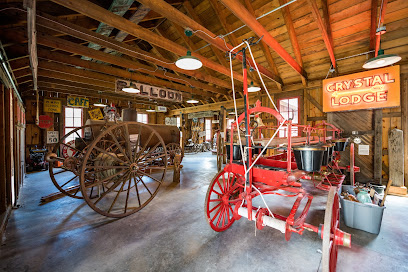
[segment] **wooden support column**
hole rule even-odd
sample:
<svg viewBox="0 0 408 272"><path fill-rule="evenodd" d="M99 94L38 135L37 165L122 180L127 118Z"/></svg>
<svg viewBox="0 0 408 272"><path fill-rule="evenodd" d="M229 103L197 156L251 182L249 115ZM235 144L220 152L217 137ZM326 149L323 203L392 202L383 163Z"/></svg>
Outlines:
<svg viewBox="0 0 408 272"><path fill-rule="evenodd" d="M380 183L381 185L382 175L382 109L375 109L377 110L373 110L374 118L374 162L373 164L374 168L374 179Z"/></svg>
<svg viewBox="0 0 408 272"><path fill-rule="evenodd" d="M226 149L225 144L227 141L226 137L227 133L227 113L226 108L223 106L222 105L221 110L223 118L220 123L221 124L222 124L221 130L223 133L223 138L222 136L223 144L223 163L225 164L227 163L226 158Z"/></svg>
<svg viewBox="0 0 408 272"><path fill-rule="evenodd" d="M403 132L404 154L405 158L408 156L408 80L406 75L402 74L401 77L401 99L402 97L401 106L401 125ZM408 160L406 158L404 162L404 174L405 186L408 187Z"/></svg>
<svg viewBox="0 0 408 272"><path fill-rule="evenodd" d="M1 162L5 162L6 161L5 152L6 143L5 142L5 90L4 85L1 85L0 88L1 88L0 99L0 112L1 110L0 119L0 160ZM0 173L2 173L0 176L0 215L6 211L7 209L7 204L6 185L7 181L5 173L6 172L6 168L5 163L1 163L0 164ZM0 222L0 226L1 224L3 222ZM1 234L1 229L0 232Z"/></svg>
<svg viewBox="0 0 408 272"><path fill-rule="evenodd" d="M4 88L5 94L5 101L4 105L5 117L5 155L6 159L5 161L6 169L5 173L6 179L6 189L7 205L14 205L14 178L13 141L13 119L12 102L13 104L12 95L12 90L10 89Z"/></svg>

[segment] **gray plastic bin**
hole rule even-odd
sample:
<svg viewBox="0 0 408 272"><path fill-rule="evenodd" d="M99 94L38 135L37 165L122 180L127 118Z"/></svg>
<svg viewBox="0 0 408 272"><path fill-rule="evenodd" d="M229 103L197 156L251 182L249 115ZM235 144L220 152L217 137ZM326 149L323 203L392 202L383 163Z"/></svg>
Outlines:
<svg viewBox="0 0 408 272"><path fill-rule="evenodd" d="M359 203L343 199L343 197L340 197L341 209L341 213L344 219L345 224L349 227L365 231L370 233L377 234L380 232L381 224L384 210L385 206L382 207L378 206ZM344 185L342 187L342 191L347 191L350 193L354 194L352 186Z"/></svg>

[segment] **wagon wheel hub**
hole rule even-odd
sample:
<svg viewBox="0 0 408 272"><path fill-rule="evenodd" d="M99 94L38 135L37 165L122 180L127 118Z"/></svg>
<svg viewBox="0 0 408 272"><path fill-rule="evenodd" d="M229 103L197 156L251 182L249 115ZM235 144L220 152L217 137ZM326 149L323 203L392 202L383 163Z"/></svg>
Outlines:
<svg viewBox="0 0 408 272"><path fill-rule="evenodd" d="M129 168L130 168L130 171L134 173L138 171L139 169L139 167L137 163L132 163Z"/></svg>

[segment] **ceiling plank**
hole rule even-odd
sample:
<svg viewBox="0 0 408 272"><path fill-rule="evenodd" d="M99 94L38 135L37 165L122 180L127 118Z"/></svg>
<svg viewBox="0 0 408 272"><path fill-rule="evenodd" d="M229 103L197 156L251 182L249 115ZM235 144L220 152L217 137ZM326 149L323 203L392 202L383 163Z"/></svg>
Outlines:
<svg viewBox="0 0 408 272"><path fill-rule="evenodd" d="M284 19L285 23L288 33L295 57L300 66L303 68L303 62L299 44L297 38L291 14L288 6L286 6L281 9ZM306 86L307 84L305 77L301 77L303 85ZM285 0L279 0L280 5L284 5L288 2Z"/></svg>
<svg viewBox="0 0 408 272"><path fill-rule="evenodd" d="M331 30L329 33L328 28L330 26L326 26L326 25L323 21L322 17L320 15L319 9L317 5L315 0L307 0L312 10L312 14L320 30L325 44L330 57L333 68L336 68L336 60L334 55L334 51L333 44L331 36ZM329 23L329 18L325 18L326 23ZM327 7L327 2L326 5Z"/></svg>
<svg viewBox="0 0 408 272"><path fill-rule="evenodd" d="M73 24L46 14L41 13L41 17L37 15L37 23L45 27L63 32L75 37L88 41L99 44L107 48L109 48L130 56L150 62L187 75L192 76L211 83L228 88L230 87L230 83L220 79L203 74L197 71L189 71L181 69L174 65L175 64L167 59L158 57L148 52L142 50L130 45L117 41L114 39L110 38ZM223 90L211 89L215 92L223 93ZM200 84L202 88L204 85Z"/></svg>
<svg viewBox="0 0 408 272"><path fill-rule="evenodd" d="M261 46L268 64L272 69L276 76L280 77L280 75L277 68L275 64L275 62L268 46L265 42L266 41L261 40ZM245 0L245 4L249 12L254 16L255 16L255 12L253 8L250 0ZM282 85L277 83L277 87L281 92L282 90ZM216 0L212 0L210 1L214 1ZM302 76L302 80L304 80L303 78ZM301 62L300 65L302 66Z"/></svg>
<svg viewBox="0 0 408 272"><path fill-rule="evenodd" d="M212 44L222 51L227 52L234 47L230 45L223 40L219 38L214 38L218 36L216 35L194 20L189 17L162 0L140 0L138 1L149 7L153 10L161 14L165 17L184 28L188 27L196 31L195 34L197 36L209 43ZM260 72L272 80L278 82L282 85L282 80L272 73L267 69L259 65L258 66ZM241 60L243 59L239 54L237 58ZM248 59L248 60L253 66L252 60ZM242 76L240 76L241 80L242 83Z"/></svg>
<svg viewBox="0 0 408 272"><path fill-rule="evenodd" d="M185 9L186 9L188 13L195 21L201 25L203 25L203 24L200 18L194 9L189 1L184 1L183 5ZM212 51L218 60L221 64L228 67L228 64L225 56L219 49L211 47Z"/></svg>
<svg viewBox="0 0 408 272"><path fill-rule="evenodd" d="M52 52L42 49L38 49L38 55L40 59L51 60L58 63L62 64L66 64L74 66L78 66L89 70L121 78L134 80L157 86L160 86L185 92L189 94L191 93L191 88L183 85L177 84L167 81L134 73L127 70L112 67L105 65L83 60L79 58L70 57L56 52Z"/></svg>
<svg viewBox="0 0 408 272"><path fill-rule="evenodd" d="M224 3L224 5L230 9L235 16L236 16L258 35L259 37L263 36L263 40L284 60L298 73L302 76L307 79L307 75L306 72L277 41L256 19L238 0L219 0Z"/></svg>
<svg viewBox="0 0 408 272"><path fill-rule="evenodd" d="M124 18L116 15L97 5L85 0L72 0L68 1L64 0L52 0L53 2L86 15L101 22L104 22L118 29L126 32L134 36L172 52L180 56L185 55L187 50L178 44L160 36L140 26L130 22ZM198 57L205 66L229 77L230 73L229 69L196 53L192 53L192 55ZM233 76L242 82L243 80L243 76L237 73Z"/></svg>
<svg viewBox="0 0 408 272"><path fill-rule="evenodd" d="M150 66L147 66L125 58L105 53L101 51L94 50L81 45L58 38L47 35L43 33L38 33L37 38L37 43L42 45L72 53L83 56L88 56L95 59L108 63L114 64L118 66L131 69L138 70L143 73L148 73L146 74L157 76L166 79L170 78L162 72L152 70ZM212 89L215 87L208 86L208 84L197 82L191 79L184 77L180 77L176 75L172 75L171 78L173 80L179 82L183 84L187 82L191 85L200 88ZM12 35L15 37L23 37L27 34L25 32L16 30ZM201 91L200 94L210 96L210 93L205 91ZM195 92L199 90L191 89L191 92Z"/></svg>

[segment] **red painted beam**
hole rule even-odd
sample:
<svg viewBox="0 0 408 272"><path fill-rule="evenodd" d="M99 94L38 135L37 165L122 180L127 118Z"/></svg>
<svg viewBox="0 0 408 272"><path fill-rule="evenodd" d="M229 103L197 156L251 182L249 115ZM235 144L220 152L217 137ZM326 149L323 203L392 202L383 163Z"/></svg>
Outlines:
<svg viewBox="0 0 408 272"><path fill-rule="evenodd" d="M270 47L283 59L297 72L305 78L307 78L307 73L290 55L272 36L256 19L240 2L239 0L220 0L226 7L230 9L232 13L236 16L243 22L253 31L260 37L263 36L263 40Z"/></svg>
<svg viewBox="0 0 408 272"><path fill-rule="evenodd" d="M379 23L378 27L381 27L383 25L385 14L385 12L388 0L384 0L381 7L381 11ZM375 53L375 57L379 56L378 55L378 52L380 47L381 33L379 33L375 35L377 35L376 42Z"/></svg>
<svg viewBox="0 0 408 272"><path fill-rule="evenodd" d="M377 22L378 4L378 0L371 0L371 17L370 36L370 50L374 50L375 49L376 37Z"/></svg>
<svg viewBox="0 0 408 272"><path fill-rule="evenodd" d="M327 29L320 15L319 8L318 8L315 0L308 0L309 3L312 9L312 14L315 19L322 34L323 39L329 54L333 67L334 68L336 68L336 62L334 54L333 45L331 41L331 39L327 31Z"/></svg>

